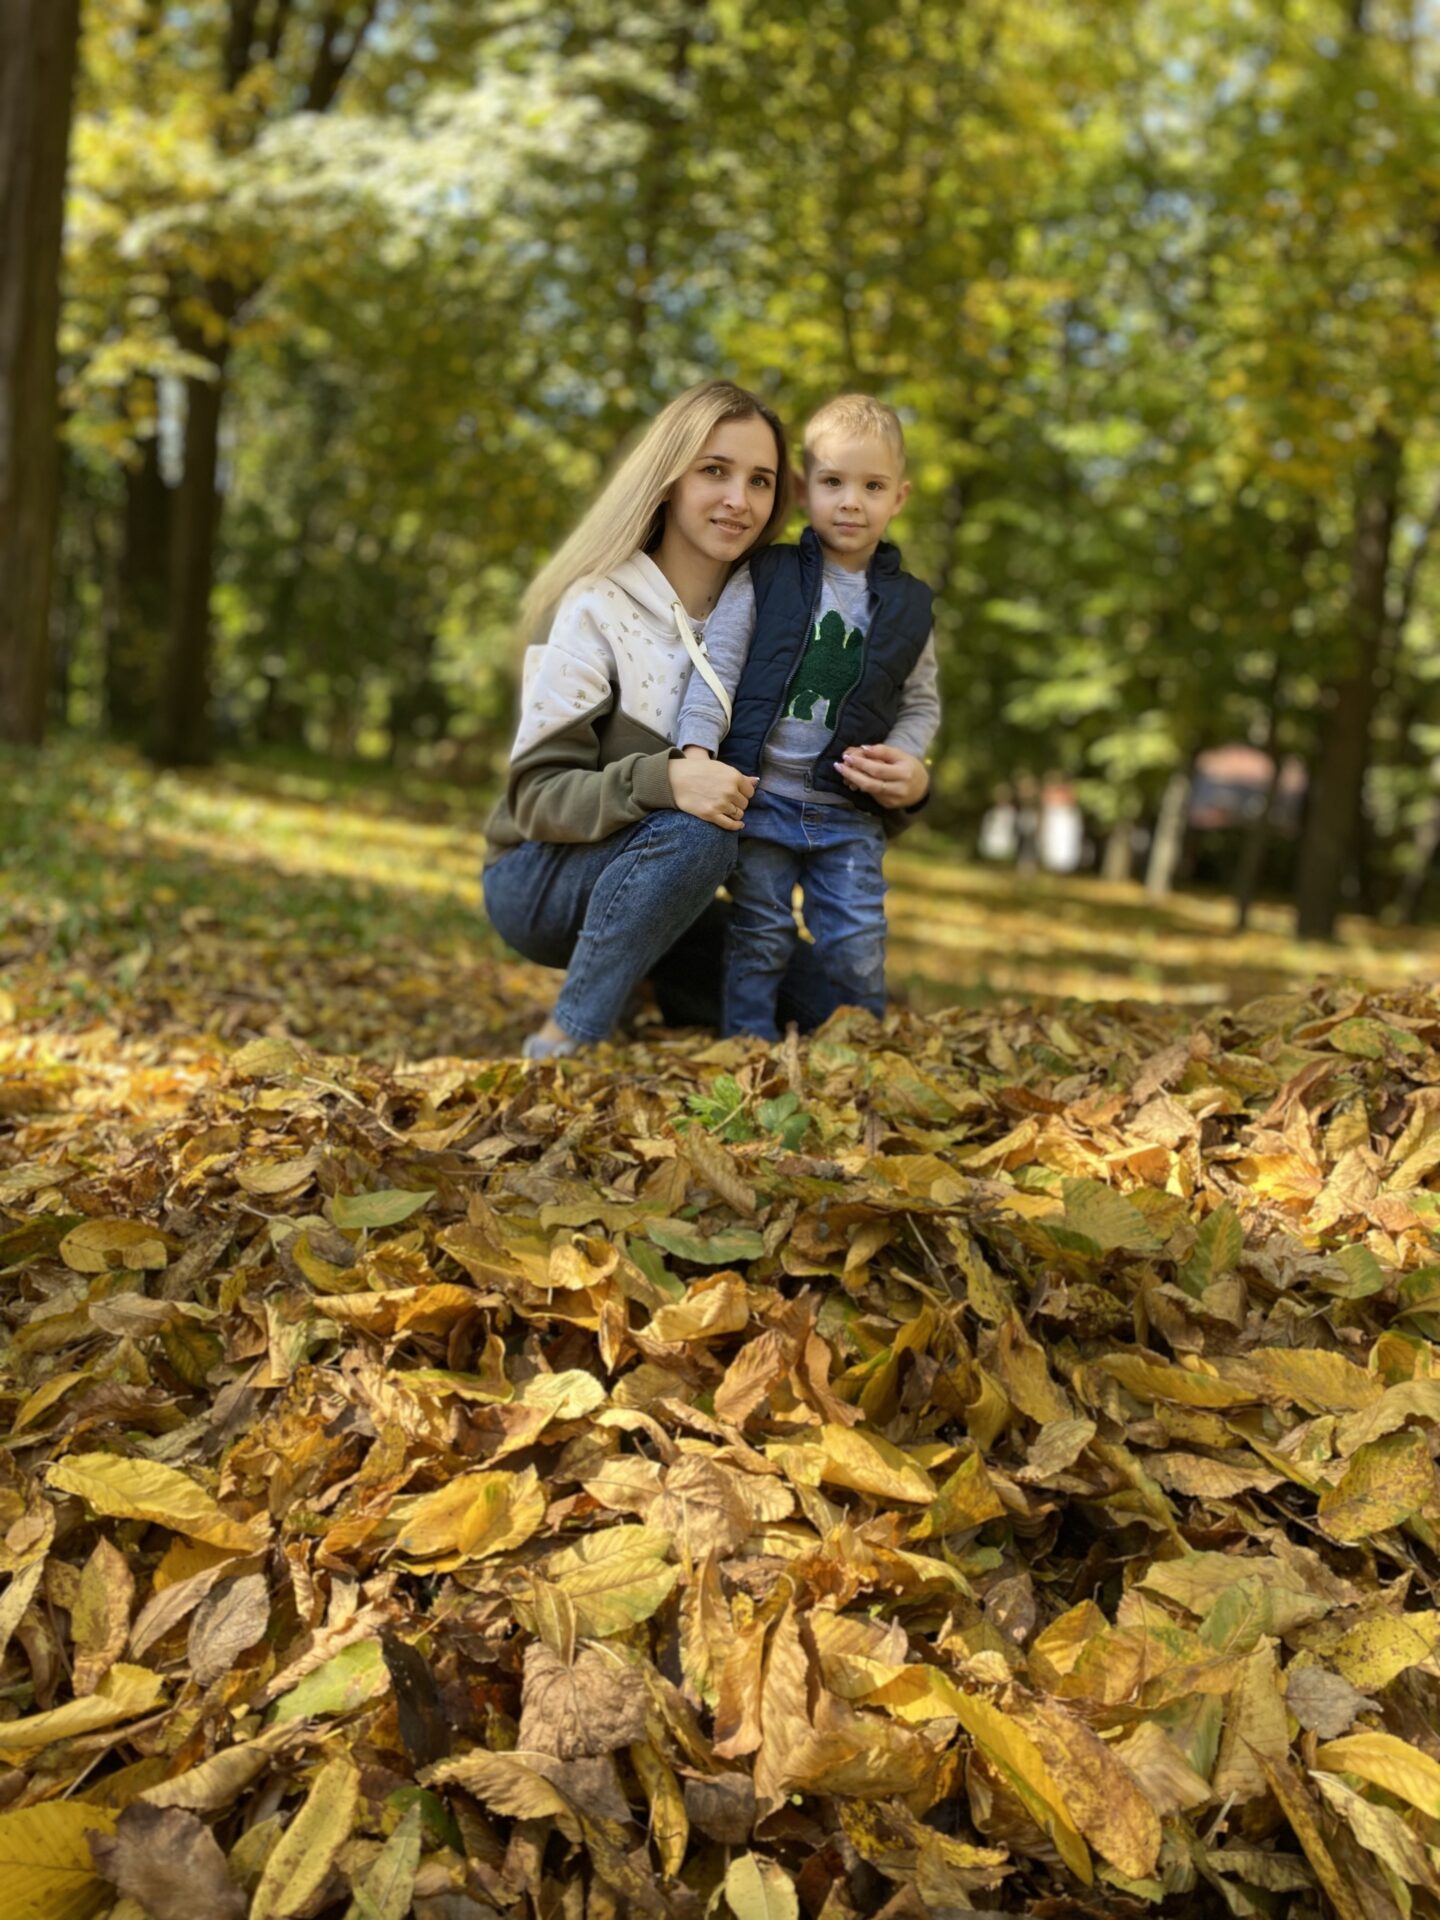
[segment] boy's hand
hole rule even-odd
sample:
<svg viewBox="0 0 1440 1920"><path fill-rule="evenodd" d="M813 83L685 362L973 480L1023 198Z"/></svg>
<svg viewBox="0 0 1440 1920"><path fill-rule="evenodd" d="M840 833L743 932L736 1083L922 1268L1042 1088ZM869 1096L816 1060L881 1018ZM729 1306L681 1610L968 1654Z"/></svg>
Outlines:
<svg viewBox="0 0 1440 1920"><path fill-rule="evenodd" d="M870 795L885 809L913 808L928 793L930 782L929 772L923 761L905 750L883 745L852 747L835 765L842 778L851 786Z"/></svg>
<svg viewBox="0 0 1440 1920"><path fill-rule="evenodd" d="M719 761L714 761L702 747L686 748L682 758L668 762L671 790L677 808L728 830L738 832L742 826L745 810L757 784L756 780Z"/></svg>

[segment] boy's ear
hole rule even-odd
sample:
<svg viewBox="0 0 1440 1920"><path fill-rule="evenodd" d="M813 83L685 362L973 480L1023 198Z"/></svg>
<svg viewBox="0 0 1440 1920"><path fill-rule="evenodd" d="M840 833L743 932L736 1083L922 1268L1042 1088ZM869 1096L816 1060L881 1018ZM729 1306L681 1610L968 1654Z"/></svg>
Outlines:
<svg viewBox="0 0 1440 1920"><path fill-rule="evenodd" d="M790 493L792 502L803 501L805 488L805 475L803 467L791 467L790 474Z"/></svg>
<svg viewBox="0 0 1440 1920"><path fill-rule="evenodd" d="M905 504L911 492L911 481L907 478L902 480L897 489L896 504L894 511L898 513Z"/></svg>

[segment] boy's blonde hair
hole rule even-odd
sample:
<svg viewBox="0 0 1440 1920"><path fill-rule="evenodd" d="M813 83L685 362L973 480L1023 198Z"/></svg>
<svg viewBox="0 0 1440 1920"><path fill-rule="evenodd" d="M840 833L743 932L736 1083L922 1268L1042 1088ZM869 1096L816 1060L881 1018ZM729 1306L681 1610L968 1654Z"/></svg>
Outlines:
<svg viewBox="0 0 1440 1920"><path fill-rule="evenodd" d="M838 435L884 438L898 459L897 479L905 477L906 451L903 429L897 412L893 407L868 395L848 392L825 402L809 420L804 430L803 443L805 470L808 474L814 464L816 446L821 439Z"/></svg>
<svg viewBox="0 0 1440 1920"><path fill-rule="evenodd" d="M772 510L749 555L776 539L790 506L788 454L784 427L774 412L754 394L726 380L714 379L695 385L672 400L653 421L616 470L576 528L531 583L520 603L520 636L524 643L544 638L561 598L581 579L605 575L636 550L652 551L663 535L665 498L719 425L734 419L760 418L772 429L776 443L776 481Z"/></svg>

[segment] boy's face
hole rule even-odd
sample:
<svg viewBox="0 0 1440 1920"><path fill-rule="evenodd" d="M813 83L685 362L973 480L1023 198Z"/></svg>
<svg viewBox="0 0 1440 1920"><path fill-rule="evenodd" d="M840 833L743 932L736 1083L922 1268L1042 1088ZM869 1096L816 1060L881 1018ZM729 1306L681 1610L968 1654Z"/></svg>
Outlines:
<svg viewBox="0 0 1440 1920"><path fill-rule="evenodd" d="M883 435L852 437L832 436L817 441L805 480L805 501L810 524L828 555L844 568L857 571L866 568L892 520L909 496L910 483L901 476L898 454Z"/></svg>

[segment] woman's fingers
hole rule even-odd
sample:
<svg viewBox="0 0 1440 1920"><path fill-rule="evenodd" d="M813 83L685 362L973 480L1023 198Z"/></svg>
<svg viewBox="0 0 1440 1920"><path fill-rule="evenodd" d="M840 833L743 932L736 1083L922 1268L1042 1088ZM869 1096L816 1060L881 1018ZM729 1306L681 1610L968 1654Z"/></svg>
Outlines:
<svg viewBox="0 0 1440 1920"><path fill-rule="evenodd" d="M676 804L680 809L731 831L738 831L743 823L746 807L756 784L755 780L722 763L698 757L671 761L670 780Z"/></svg>

